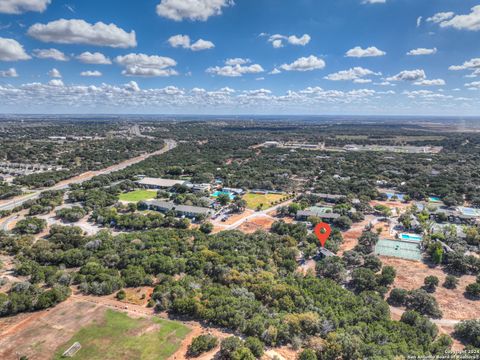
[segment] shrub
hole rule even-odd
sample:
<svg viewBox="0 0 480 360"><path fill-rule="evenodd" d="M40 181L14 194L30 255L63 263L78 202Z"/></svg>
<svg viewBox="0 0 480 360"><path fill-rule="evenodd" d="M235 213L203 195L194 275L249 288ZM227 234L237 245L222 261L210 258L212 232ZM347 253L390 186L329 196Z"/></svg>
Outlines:
<svg viewBox="0 0 480 360"><path fill-rule="evenodd" d="M443 288L444 287L448 289L455 289L457 286L459 282L458 278L452 275L447 275L443 284Z"/></svg>
<svg viewBox="0 0 480 360"><path fill-rule="evenodd" d="M264 352L264 345L262 341L255 337L248 337L245 341L245 345L252 353L256 358L261 358Z"/></svg>
<svg viewBox="0 0 480 360"><path fill-rule="evenodd" d="M116 298L119 300L124 300L126 297L126 293L123 289L119 291L118 291L116 295Z"/></svg>
<svg viewBox="0 0 480 360"><path fill-rule="evenodd" d="M200 355L213 349L217 346L218 342L217 337L210 335L200 335L192 340L191 344L188 346L188 350L187 352L188 356L194 357L198 357Z"/></svg>
<svg viewBox="0 0 480 360"><path fill-rule="evenodd" d="M438 277L434 276L427 276L424 280L424 289L429 292L431 293L435 292L437 285L438 287L439 281Z"/></svg>
<svg viewBox="0 0 480 360"><path fill-rule="evenodd" d="M406 304L406 300L408 295L408 291L404 289L398 288L396 288L392 290L388 299L388 303L393 306L397 306L398 307L403 306Z"/></svg>
<svg viewBox="0 0 480 360"><path fill-rule="evenodd" d="M480 283L476 282L467 286L466 289L465 294L469 297L475 299L479 299L480 297Z"/></svg>

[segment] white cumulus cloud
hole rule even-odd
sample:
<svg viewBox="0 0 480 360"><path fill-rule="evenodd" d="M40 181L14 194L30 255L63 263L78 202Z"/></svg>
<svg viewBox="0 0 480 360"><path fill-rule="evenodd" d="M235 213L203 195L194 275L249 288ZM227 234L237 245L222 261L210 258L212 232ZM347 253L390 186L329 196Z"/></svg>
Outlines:
<svg viewBox="0 0 480 360"><path fill-rule="evenodd" d="M284 47L284 43L287 43L291 45L301 46L305 46L311 41L311 37L309 34L305 34L300 37L298 37L295 35L288 35L275 34L270 36L268 40L272 45L275 48L279 48ZM263 35L265 34L260 34Z"/></svg>
<svg viewBox="0 0 480 360"><path fill-rule="evenodd" d="M96 71L84 71L79 74L83 77L101 77L102 75L103 74L99 71L98 71L94 70Z"/></svg>
<svg viewBox="0 0 480 360"><path fill-rule="evenodd" d="M449 70L455 71L464 70L475 69L479 69L480 67L480 58L473 58L465 62L461 65L453 65L449 67Z"/></svg>
<svg viewBox="0 0 480 360"><path fill-rule="evenodd" d="M279 67L286 71L300 71L302 72L316 70L325 68L326 64L325 61L319 58L314 55L310 55L309 57L302 57L296 60L290 64L284 64Z"/></svg>
<svg viewBox="0 0 480 360"><path fill-rule="evenodd" d="M103 54L99 52L92 53L87 51L88 52L84 52L76 57L80 62L88 64L107 65L112 63L110 59Z"/></svg>
<svg viewBox="0 0 480 360"><path fill-rule="evenodd" d="M364 49L359 46L356 46L346 52L346 56L349 57L355 57L359 58L364 57L374 57L383 56L387 53L373 46Z"/></svg>
<svg viewBox="0 0 480 360"><path fill-rule="evenodd" d="M363 0L362 4L382 4L386 3L386 0Z"/></svg>
<svg viewBox="0 0 480 360"><path fill-rule="evenodd" d="M59 70L55 68L54 68L52 69L48 72L48 74L49 76L55 78L61 78L62 76Z"/></svg>
<svg viewBox="0 0 480 360"><path fill-rule="evenodd" d="M220 76L231 77L240 77L246 74L256 74L264 72L264 70L262 66L258 64L251 64L251 59L236 58L231 59L227 59L224 66L220 66L210 67L206 69L206 72L212 74Z"/></svg>
<svg viewBox="0 0 480 360"><path fill-rule="evenodd" d="M428 55L432 55L437 53L437 48L416 48L418 49L413 49L408 52L407 53L408 56L417 56Z"/></svg>
<svg viewBox="0 0 480 360"><path fill-rule="evenodd" d="M430 79L432 80L426 79L422 79L424 80L417 81L413 84L415 85L424 86L442 86L446 84L444 80L442 79Z"/></svg>
<svg viewBox="0 0 480 360"><path fill-rule="evenodd" d="M357 83L362 83L371 82L371 80L361 79L362 78L371 75L381 75L381 73L376 73L371 70L360 67L355 67L348 70L345 70L330 74L324 77L325 79L333 81L349 81L353 80Z"/></svg>
<svg viewBox="0 0 480 360"><path fill-rule="evenodd" d="M189 49L193 51L198 51L211 49L215 47L214 43L210 41L199 39L196 42L192 43L190 37L187 35L174 35L167 40L172 47L176 48L180 47L185 49Z"/></svg>
<svg viewBox="0 0 480 360"><path fill-rule="evenodd" d="M158 15L176 21L180 21L184 19L187 19L195 21L206 21L209 17L222 14L223 7L234 6L234 0L161 0L160 4L158 4L156 10Z"/></svg>
<svg viewBox="0 0 480 360"><path fill-rule="evenodd" d="M135 31L127 32L113 23L107 24L100 22L92 24L80 19L73 19L69 20L61 19L44 24L36 23L29 28L27 33L32 37L43 42L49 42L65 44L86 44L100 46L106 46L116 48L124 48L135 47L137 44Z"/></svg>
<svg viewBox="0 0 480 360"><path fill-rule="evenodd" d="M23 47L20 43L13 39L4 38L0 37L0 61L10 61L27 60L31 58L25 51Z"/></svg>
<svg viewBox="0 0 480 360"><path fill-rule="evenodd" d="M415 70L405 70L393 76L386 79L388 81L419 81L425 79L426 79L426 75L423 69L417 69Z"/></svg>
<svg viewBox="0 0 480 360"><path fill-rule="evenodd" d="M20 14L29 11L37 12L41 12L45 11L47 7L51 2L51 0L0 0L0 13L13 14Z"/></svg>
<svg viewBox="0 0 480 360"><path fill-rule="evenodd" d="M427 18L426 22L440 23L451 18L455 16L455 13L453 12L441 12L437 13L431 17Z"/></svg>
<svg viewBox="0 0 480 360"><path fill-rule="evenodd" d="M59 61L67 61L70 59L63 52L59 50L54 48L49 48L51 49L35 49L33 52L34 56L41 59L51 59Z"/></svg>
<svg viewBox="0 0 480 360"><path fill-rule="evenodd" d="M450 19L440 22L440 27L451 27L460 30L480 31L480 4L472 8L470 13L465 15L456 15Z"/></svg>
<svg viewBox="0 0 480 360"><path fill-rule="evenodd" d="M0 71L0 77L3 78L11 78L18 77L18 74L15 68L9 68L8 70L4 70Z"/></svg>
<svg viewBox="0 0 480 360"><path fill-rule="evenodd" d="M125 67L122 74L126 76L153 77L166 77L176 75L179 73L173 68L178 63L172 58L154 55L138 54L132 53L124 56L118 56L114 59L116 63Z"/></svg>

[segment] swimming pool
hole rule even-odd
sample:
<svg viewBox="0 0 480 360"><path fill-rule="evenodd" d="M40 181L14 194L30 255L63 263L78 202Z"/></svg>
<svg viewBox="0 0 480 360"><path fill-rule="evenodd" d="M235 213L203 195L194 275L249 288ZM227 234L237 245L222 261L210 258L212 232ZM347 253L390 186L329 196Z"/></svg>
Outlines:
<svg viewBox="0 0 480 360"><path fill-rule="evenodd" d="M216 198L217 197L223 194L225 194L229 196L230 200L234 200L235 196L234 194L230 192L220 191L215 191L211 196Z"/></svg>
<svg viewBox="0 0 480 360"><path fill-rule="evenodd" d="M429 196L429 201L434 202L441 202L441 199L438 197L431 196L430 198Z"/></svg>
<svg viewBox="0 0 480 360"><path fill-rule="evenodd" d="M400 239L408 241L414 241L418 242L422 241L422 236L414 234L409 234L404 233L400 234Z"/></svg>

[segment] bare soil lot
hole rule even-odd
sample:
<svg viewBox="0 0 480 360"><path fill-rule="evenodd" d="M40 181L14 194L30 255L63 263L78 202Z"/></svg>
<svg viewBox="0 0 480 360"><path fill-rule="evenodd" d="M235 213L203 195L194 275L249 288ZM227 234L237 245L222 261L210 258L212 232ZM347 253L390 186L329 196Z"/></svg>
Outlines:
<svg viewBox="0 0 480 360"><path fill-rule="evenodd" d="M245 233L250 234L248 233L253 233L258 230L262 230L269 231L272 225L275 221L275 220L269 217L265 216L260 216L258 217L250 220L240 225L241 226L237 229Z"/></svg>
<svg viewBox="0 0 480 360"><path fill-rule="evenodd" d="M393 286L410 290L417 289L423 286L425 277L431 275L436 276L440 279L440 284L434 295L443 313L443 318L455 320L476 319L480 318L480 301L475 301L465 298L464 292L467 285L475 282L475 276L462 276L459 280L459 284L457 289L450 290L443 287L442 285L445 279L446 275L441 268L431 268L424 263L394 258L381 257L383 264L395 267L397 275Z"/></svg>
<svg viewBox="0 0 480 360"><path fill-rule="evenodd" d="M375 217L371 215L367 215L362 222L354 223L350 229L342 233L343 237L343 242L340 247L338 254L340 256L346 251L352 250L358 243L358 239L361 235L367 225L373 221Z"/></svg>
<svg viewBox="0 0 480 360"><path fill-rule="evenodd" d="M18 360L19 356L24 355L31 359L40 360L46 360L51 358L58 346L66 342L82 327L88 324L95 319L103 316L105 308L101 306L85 302L77 302L69 300L52 309L33 313L23 314L12 317L0 319L0 359L5 360Z"/></svg>
<svg viewBox="0 0 480 360"><path fill-rule="evenodd" d="M220 222L220 224L227 225L231 225L242 219L243 219L253 214L255 212L252 210L248 209L243 212L244 213L235 214L231 216L224 222Z"/></svg>

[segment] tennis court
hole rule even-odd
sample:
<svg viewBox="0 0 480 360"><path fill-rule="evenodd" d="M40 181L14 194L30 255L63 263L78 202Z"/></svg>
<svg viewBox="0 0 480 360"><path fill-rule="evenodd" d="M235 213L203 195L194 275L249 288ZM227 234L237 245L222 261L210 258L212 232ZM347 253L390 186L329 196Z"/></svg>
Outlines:
<svg viewBox="0 0 480 360"><path fill-rule="evenodd" d="M468 216L472 216L479 217L480 215L480 209L464 207L458 207L458 210L464 215Z"/></svg>
<svg viewBox="0 0 480 360"><path fill-rule="evenodd" d="M394 257L410 260L421 261L422 257L421 251L419 245L411 242L400 241L394 240L390 240L380 239L375 248L375 255Z"/></svg>

